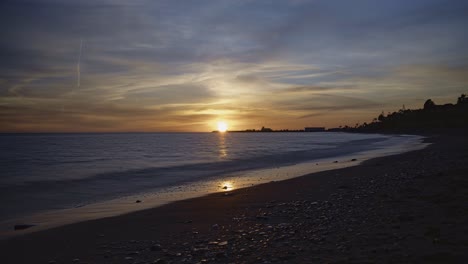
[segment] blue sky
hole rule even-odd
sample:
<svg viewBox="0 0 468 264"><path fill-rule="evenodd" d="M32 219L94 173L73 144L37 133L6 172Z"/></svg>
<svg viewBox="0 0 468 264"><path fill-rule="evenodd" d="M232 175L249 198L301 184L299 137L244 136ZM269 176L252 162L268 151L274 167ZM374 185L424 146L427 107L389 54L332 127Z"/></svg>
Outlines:
<svg viewBox="0 0 468 264"><path fill-rule="evenodd" d="M219 120L225 120L232 129L247 129L265 126L277 129L311 126L336 126L367 122L382 112L399 110L403 104L408 108L419 108L429 97L437 103L454 102L459 94L468 92L468 33L468 1L370 1L318 1L314 0L276 1L231 0L209 1L127 1L15 0L0 3L0 130L5 131L65 131L211 131Z"/></svg>

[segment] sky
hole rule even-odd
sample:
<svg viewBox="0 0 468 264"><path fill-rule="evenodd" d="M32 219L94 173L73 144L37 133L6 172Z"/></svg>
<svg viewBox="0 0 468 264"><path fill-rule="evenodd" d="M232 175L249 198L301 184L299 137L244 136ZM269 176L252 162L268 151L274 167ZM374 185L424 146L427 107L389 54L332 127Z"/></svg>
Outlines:
<svg viewBox="0 0 468 264"><path fill-rule="evenodd" d="M402 0L292 0L288 1L236 0L159 1L87 0L3 0L0 4L0 132L93 132L210 131L216 129L217 121L226 120L230 130L258 129L263 126L275 129L299 129L309 126L335 127L371 121L382 112L392 112L403 108L420 108L429 97L436 103L454 103L459 95L468 91L468 1Z"/></svg>

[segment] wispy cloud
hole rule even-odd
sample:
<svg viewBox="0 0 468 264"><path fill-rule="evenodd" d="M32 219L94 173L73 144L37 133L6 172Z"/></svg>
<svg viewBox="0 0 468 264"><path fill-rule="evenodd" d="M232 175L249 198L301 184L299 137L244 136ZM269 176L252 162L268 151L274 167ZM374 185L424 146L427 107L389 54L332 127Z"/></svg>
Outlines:
<svg viewBox="0 0 468 264"><path fill-rule="evenodd" d="M467 90L467 78L468 38L466 34L468 4L464 1L452 0L450 5L438 0L392 1L377 3L370 1L209 1L183 2L165 1L70 1L37 0L1 2L0 15L0 125L4 131L121 131L131 130L152 131L209 131L214 121L220 118L228 119L239 129L257 127L263 125L281 128L298 128L308 125L338 126L342 124L368 121L382 110L393 110L401 105L416 106L429 97L443 102Z"/></svg>

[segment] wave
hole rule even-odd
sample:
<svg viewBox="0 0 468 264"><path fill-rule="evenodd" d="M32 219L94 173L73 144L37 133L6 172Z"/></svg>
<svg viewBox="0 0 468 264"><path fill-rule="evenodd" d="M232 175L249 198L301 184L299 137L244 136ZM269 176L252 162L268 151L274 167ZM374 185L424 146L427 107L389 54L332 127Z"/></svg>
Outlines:
<svg viewBox="0 0 468 264"><path fill-rule="evenodd" d="M378 137L372 136L368 138L335 142L316 140L312 142L304 142L306 146L286 148L264 147L264 151L254 146L243 145L245 149L250 148L245 155L240 154L234 155L232 159L224 160L194 163L193 160L184 160L173 165L159 166L148 166L141 168L119 170L120 162L114 162L116 170L91 174L78 178L64 176L53 179L49 177L38 180L32 179L28 181L0 183L0 220L7 219L40 211L69 208L131 195L138 193L157 190L216 178L232 174L241 175L245 174L249 171L287 166L317 160L352 154L359 152L380 149L391 144L395 137L382 136ZM294 134L290 139L298 140ZM287 136L285 142L279 145L287 145ZM60 171L64 174L72 172L66 171ZM79 170L72 173L79 174ZM81 165L73 169L79 169Z"/></svg>

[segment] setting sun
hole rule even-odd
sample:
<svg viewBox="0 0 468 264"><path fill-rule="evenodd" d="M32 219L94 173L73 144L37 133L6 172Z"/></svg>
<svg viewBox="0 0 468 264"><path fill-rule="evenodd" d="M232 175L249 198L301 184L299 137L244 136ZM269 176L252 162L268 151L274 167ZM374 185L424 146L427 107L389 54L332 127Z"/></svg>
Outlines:
<svg viewBox="0 0 468 264"><path fill-rule="evenodd" d="M218 121L217 127L219 132L226 132L228 130L228 126L226 122L222 121L220 121L219 123Z"/></svg>

